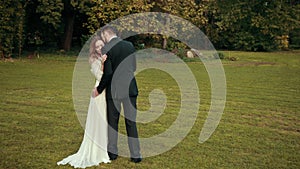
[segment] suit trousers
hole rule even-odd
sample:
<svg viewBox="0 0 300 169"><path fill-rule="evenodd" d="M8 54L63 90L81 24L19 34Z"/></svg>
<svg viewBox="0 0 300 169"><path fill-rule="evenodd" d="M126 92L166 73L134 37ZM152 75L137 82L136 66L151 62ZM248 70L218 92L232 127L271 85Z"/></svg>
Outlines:
<svg viewBox="0 0 300 169"><path fill-rule="evenodd" d="M119 99L107 99L107 110L108 132L108 143L107 150L109 154L118 155L118 149L117 145L118 139L118 126L120 114L121 107L121 103L122 103L124 112L126 129L128 140L128 144L131 158L141 158L140 149L140 145L138 137L138 133L136 125L136 119L137 109L136 103L137 97L127 97L129 98Z"/></svg>

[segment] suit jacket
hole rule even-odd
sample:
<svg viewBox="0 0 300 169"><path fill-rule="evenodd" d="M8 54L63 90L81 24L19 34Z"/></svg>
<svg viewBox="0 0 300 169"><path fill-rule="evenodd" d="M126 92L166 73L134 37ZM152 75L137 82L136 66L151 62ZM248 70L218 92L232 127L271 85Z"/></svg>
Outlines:
<svg viewBox="0 0 300 169"><path fill-rule="evenodd" d="M106 87L106 99L120 99L130 97L136 97L138 94L138 89L135 77L134 78L134 73L136 69L136 59L134 53L135 53L135 49L131 42L126 41L119 38L113 38L110 42L103 47L102 52L103 54L107 54L107 59L104 63L104 72L100 82L97 89L100 94Z"/></svg>

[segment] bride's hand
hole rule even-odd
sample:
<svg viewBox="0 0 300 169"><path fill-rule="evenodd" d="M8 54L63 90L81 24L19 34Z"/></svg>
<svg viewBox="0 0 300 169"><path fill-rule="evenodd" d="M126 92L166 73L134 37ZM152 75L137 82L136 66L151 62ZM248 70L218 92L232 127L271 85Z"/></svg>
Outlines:
<svg viewBox="0 0 300 169"><path fill-rule="evenodd" d="M97 88L94 88L92 91L92 97L94 98L98 96L99 94L97 90Z"/></svg>
<svg viewBox="0 0 300 169"><path fill-rule="evenodd" d="M106 61L107 57L107 55L105 54L101 56L101 60L102 64Z"/></svg>

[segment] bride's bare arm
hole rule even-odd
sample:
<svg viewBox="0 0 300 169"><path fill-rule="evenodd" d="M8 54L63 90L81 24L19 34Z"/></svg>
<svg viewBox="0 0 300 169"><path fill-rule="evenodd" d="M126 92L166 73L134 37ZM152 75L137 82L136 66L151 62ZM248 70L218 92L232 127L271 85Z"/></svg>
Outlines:
<svg viewBox="0 0 300 169"><path fill-rule="evenodd" d="M100 80L103 73L102 69L101 71L102 67L102 64L100 60L95 59L91 64L91 69L90 69L92 74L94 75L97 80Z"/></svg>

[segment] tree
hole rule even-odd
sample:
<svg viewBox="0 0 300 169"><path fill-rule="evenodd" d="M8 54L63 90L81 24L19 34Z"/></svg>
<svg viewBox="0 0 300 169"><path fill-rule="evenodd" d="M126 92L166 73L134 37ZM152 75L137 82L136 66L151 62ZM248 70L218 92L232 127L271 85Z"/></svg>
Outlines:
<svg viewBox="0 0 300 169"><path fill-rule="evenodd" d="M0 36L1 41L0 44L0 48L1 56L4 57L10 57L13 53L13 51L17 49L19 57L21 54L24 41L24 27L25 9L28 3L28 1L9 0L1 3L0 8L0 23L1 21Z"/></svg>
<svg viewBox="0 0 300 169"><path fill-rule="evenodd" d="M135 13L146 12L158 12L169 13L179 17L181 17L190 21L194 24L200 27L204 27L207 23L207 19L205 18L204 11L207 10L207 5L206 1L201 3L194 0L181 0L177 1L171 0L132 0L124 2L120 0L112 0L100 1L94 0L94 5L88 13L89 19L88 24L85 25L90 29L90 33L93 33L103 25L120 17L131 14ZM162 39L162 48L167 48L168 44L168 38L170 38L166 36L154 35L147 35L152 37L152 39ZM131 30L133 24L136 26L141 23L138 23L133 19L127 23L123 23L123 27L119 28L123 30L125 29ZM167 27L170 20L166 19L163 24L165 25L157 29L165 29L162 27Z"/></svg>
<svg viewBox="0 0 300 169"><path fill-rule="evenodd" d="M162 12L171 14L176 16L181 17L189 21L195 25L200 28L204 28L205 27L207 23L207 19L205 15L204 15L206 10L207 10L208 5L207 1L199 2L201 1L189 0L180 0L176 1L172 0L150 0L150 2L154 4L152 9L151 10L151 11L156 12ZM164 36L163 37L162 49L166 49L168 44L168 37ZM166 19L165 23L166 25L171 21L167 20Z"/></svg>
<svg viewBox="0 0 300 169"><path fill-rule="evenodd" d="M220 47L229 49L244 50L250 50L254 51L261 50L273 50L279 47L276 41L276 37L289 34L288 33L300 25L299 20L300 20L299 5L290 0L286 1L271 1L273 0L257 1L233 0L231 3L221 0L217 0L212 2L212 6L210 7L212 10L209 17L210 24L206 30L216 44Z"/></svg>
<svg viewBox="0 0 300 169"><path fill-rule="evenodd" d="M96 0L92 0L92 5L91 9L87 12L88 17L88 21L85 25L89 30L91 34L95 33L100 27L120 17L135 13L144 12L150 11L151 4L147 4L144 0L130 0L126 1L118 0L106 0L100 1Z"/></svg>
<svg viewBox="0 0 300 169"><path fill-rule="evenodd" d="M45 23L51 25L54 30L58 32L61 31L60 36L62 37L61 46L65 51L69 51L71 48L72 41L75 21L76 15L88 11L89 8L91 4L92 3L88 0L80 0L82 1L74 0L38 0L39 4L37 8L37 12L41 14L41 20Z"/></svg>

